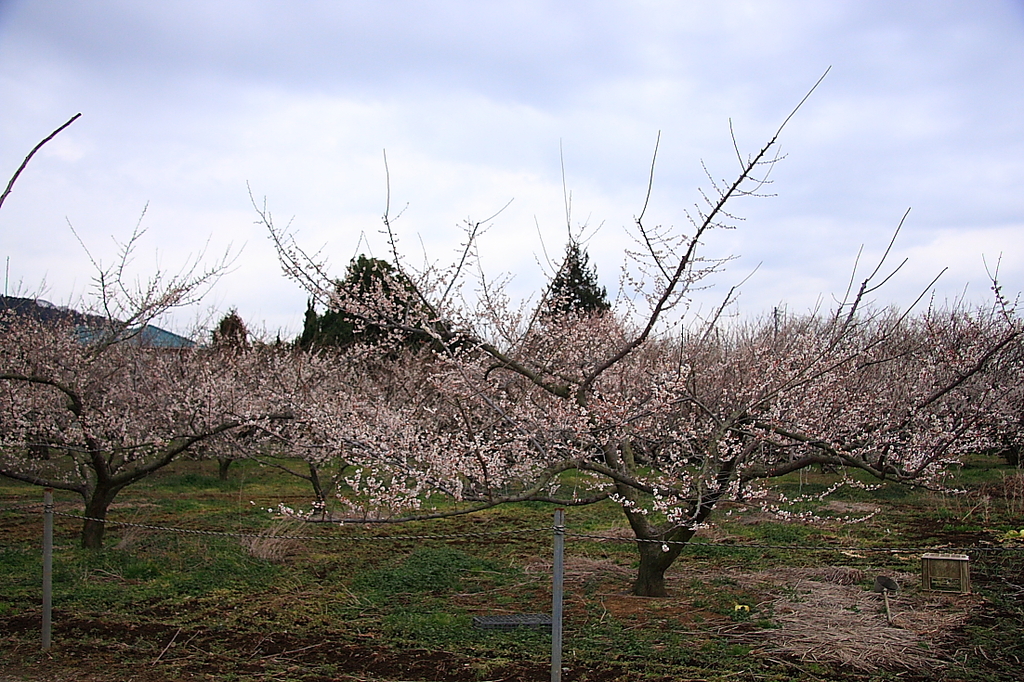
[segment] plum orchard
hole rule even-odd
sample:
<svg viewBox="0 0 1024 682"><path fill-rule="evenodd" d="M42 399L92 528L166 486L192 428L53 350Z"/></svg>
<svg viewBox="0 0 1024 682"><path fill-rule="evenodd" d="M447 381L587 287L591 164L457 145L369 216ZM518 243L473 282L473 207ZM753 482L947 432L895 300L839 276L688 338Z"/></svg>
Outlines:
<svg viewBox="0 0 1024 682"><path fill-rule="evenodd" d="M721 500L741 495L785 515L777 495L770 498L758 483L813 465L862 470L879 480L940 488L949 467L967 453L986 449L1015 427L1003 414L1020 403L1019 382L1006 381L1001 371L1019 360L1017 323L994 312L930 311L911 318L886 311L849 318L807 316L783 322L759 321L680 342L652 340L611 366L585 394L578 389L595 360L614 352L629 336L630 329L612 316L585 318L540 331L507 357L530 366L530 375L511 369L480 348L432 349L359 361L360 368L339 360L320 368L337 372L307 396L300 425L318 441L304 453L319 464L341 450L355 470L347 500L371 517L418 518L468 512L524 499L576 506L611 498L619 503L640 543L641 565L633 590L643 595L664 595L664 573L681 551L680 543L688 540ZM457 512L426 509L423 501L439 492L465 504ZM578 472L570 486L558 480L567 470Z"/></svg>
<svg viewBox="0 0 1024 682"><path fill-rule="evenodd" d="M678 555L687 542L720 501L743 494L747 500L766 499L758 483L813 465L862 470L879 480L934 487L942 485L943 474L966 453L992 447L1019 417L1020 320L999 295L991 310L931 309L913 315L868 308L863 301L877 286L881 266L831 311L803 317L725 325L717 318L688 322L689 333L668 338L657 330L681 329L688 294L726 261L704 259L699 250L710 231L724 226L729 202L757 191L763 182L756 177L772 163L776 137L745 161L733 182L716 183L685 234L645 225L642 211L632 228L637 245L622 301L635 302L631 307L580 315L543 315L544 300L532 314L505 305L506 298L488 282L479 283L480 298L470 303L455 296L475 251L479 224L468 223L464 253L448 270L415 270L404 263L386 209L383 222L391 239L394 274L414 297L400 304L385 293L398 282L348 295L328 276L326 265L302 250L290 232L276 228L267 209L256 207L276 244L285 273L303 285L317 301L372 329L391 332L378 336L376 365L357 378L343 371L344 384L314 405L322 442L344 447L346 460L359 472L348 480L361 503L400 517L461 513L523 499L577 506L611 498L619 504L639 542L640 564L633 593L649 596L665 595L664 573ZM441 493L468 504L449 512L423 509L426 496ZM560 475L576 471L572 486L560 485ZM413 350L406 341L412 333L425 342Z"/></svg>

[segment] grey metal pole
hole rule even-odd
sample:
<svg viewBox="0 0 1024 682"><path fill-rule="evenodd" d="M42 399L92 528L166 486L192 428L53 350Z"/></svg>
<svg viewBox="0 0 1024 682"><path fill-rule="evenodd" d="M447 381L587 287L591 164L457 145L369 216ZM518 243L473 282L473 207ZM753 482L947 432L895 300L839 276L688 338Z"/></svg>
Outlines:
<svg viewBox="0 0 1024 682"><path fill-rule="evenodd" d="M53 490L49 488L44 488L44 522L43 545L43 592L42 615L42 650L47 651L51 645L52 621L52 557L53 535Z"/></svg>
<svg viewBox="0 0 1024 682"><path fill-rule="evenodd" d="M553 571L552 627L551 678L551 682L561 682L562 662L562 642L564 553L565 522L563 509L556 509L554 519L554 548Z"/></svg>

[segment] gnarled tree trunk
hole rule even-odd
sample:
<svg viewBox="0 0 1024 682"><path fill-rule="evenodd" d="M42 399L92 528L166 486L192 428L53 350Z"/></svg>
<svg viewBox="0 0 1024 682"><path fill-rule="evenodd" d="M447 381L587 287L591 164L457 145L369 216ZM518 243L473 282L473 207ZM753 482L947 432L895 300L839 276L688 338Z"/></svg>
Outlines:
<svg viewBox="0 0 1024 682"><path fill-rule="evenodd" d="M83 548L92 549L98 549L102 548L106 525L105 521L109 507L121 488L110 486L98 485L86 498L85 513L86 519L83 523L82 536L81 540Z"/></svg>
<svg viewBox="0 0 1024 682"><path fill-rule="evenodd" d="M632 592L635 596L656 597L667 597L668 593L665 585L665 572L674 562L682 548L677 545L663 545L656 542L639 542L638 547L640 558L640 563L636 578L633 585ZM666 546L669 551L663 551Z"/></svg>

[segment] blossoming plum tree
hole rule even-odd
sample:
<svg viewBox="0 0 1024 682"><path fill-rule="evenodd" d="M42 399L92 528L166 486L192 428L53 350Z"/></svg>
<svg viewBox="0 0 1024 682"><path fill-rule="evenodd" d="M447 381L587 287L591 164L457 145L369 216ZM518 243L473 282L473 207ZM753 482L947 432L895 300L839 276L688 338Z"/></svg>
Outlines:
<svg viewBox="0 0 1024 682"><path fill-rule="evenodd" d="M170 309L194 301L231 265L228 257L208 265L200 255L177 273L158 271L147 279L133 279L126 272L143 231L137 228L111 265L104 266L90 256L95 268L95 308L90 316L67 314L65 319L41 319L11 311L0 314L0 475L20 481L79 493L86 503L82 542L85 547L101 547L108 507L122 489L154 473L183 453L243 428L257 426L267 429L275 422L289 419L287 373L279 369L289 365L273 355L239 352L221 347L171 349L146 347L140 334L149 322ZM13 175L0 201L9 195L16 179L39 148L75 120L75 116L36 146Z"/></svg>
<svg viewBox="0 0 1024 682"><path fill-rule="evenodd" d="M357 380L347 377L344 397L311 402L324 442L345 443L347 461L358 468L349 483L363 501L402 518L451 515L527 499L575 506L612 498L619 504L639 542L640 563L633 590L636 595L665 596L665 572L720 501L740 495L772 505L758 483L817 464L860 470L875 478L925 486L941 485L944 470L966 452L985 447L993 439L993 415L1010 388L990 378L1019 360L1020 321L1006 305L987 311L930 308L919 315L871 309L864 302L877 285L881 265L829 313L725 325L718 315L686 327L679 321L690 291L725 262L700 255L705 237L729 219L726 204L760 189L757 173L771 164L780 129L767 145L743 162L733 182L716 183L685 234L646 226L642 210L632 229L637 242L630 294L619 299L637 303L609 314L553 316L508 307L501 292L482 281L475 301L458 300L459 280L474 255L479 224L469 223L463 253L451 269L415 271L404 264L384 211L396 271L412 289L418 305L398 308L384 295L338 296L325 264L303 251L289 232L277 228L267 210L256 207L275 242L285 271L320 301L373 328L390 331L396 341L391 352ZM422 507L429 494L444 493L464 505L442 512ZM403 355L394 352L411 333L429 342Z"/></svg>
<svg viewBox="0 0 1024 682"><path fill-rule="evenodd" d="M83 343L73 326L6 317L0 326L0 475L37 485L76 492L83 497L86 512L81 544L95 549L102 545L106 512L118 493L204 443L216 447L218 439L246 427L263 426L290 417L286 406L270 398L263 385L273 369L253 352L240 357L212 349L161 349L126 343L108 344L102 347Z"/></svg>

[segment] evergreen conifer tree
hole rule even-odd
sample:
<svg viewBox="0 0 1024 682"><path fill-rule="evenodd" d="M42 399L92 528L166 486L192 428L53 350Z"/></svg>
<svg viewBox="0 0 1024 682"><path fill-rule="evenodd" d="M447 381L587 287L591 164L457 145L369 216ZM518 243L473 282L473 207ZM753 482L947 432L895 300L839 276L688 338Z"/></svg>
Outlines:
<svg viewBox="0 0 1024 682"><path fill-rule="evenodd" d="M344 310L329 310L321 315L316 313L314 303L310 299L305 316L303 331L297 342L301 348L334 346L343 347L356 342L371 343L380 338L382 331L378 326L366 324ZM361 254L350 262L344 279L336 282L336 291L340 298L357 298L376 295L379 289L391 303L402 307L410 305L404 296L408 292L395 268L386 261Z"/></svg>
<svg viewBox="0 0 1024 682"><path fill-rule="evenodd" d="M599 285L596 269L590 266L588 252L576 241L571 239L566 248L566 254L562 264L549 286L545 303L545 314L549 316L570 313L585 315L593 315L607 312L611 306L607 299L606 289Z"/></svg>
<svg viewBox="0 0 1024 682"><path fill-rule="evenodd" d="M218 347L234 349L239 351L248 349L250 345L248 329L236 309L232 308L221 320L217 328L213 331L212 338L213 344Z"/></svg>
<svg viewBox="0 0 1024 682"><path fill-rule="evenodd" d="M315 308L312 298L307 301L307 309L304 316L303 330L300 336L297 340L297 345L303 349L307 349L314 345L317 340L319 333L320 318L317 314Z"/></svg>

